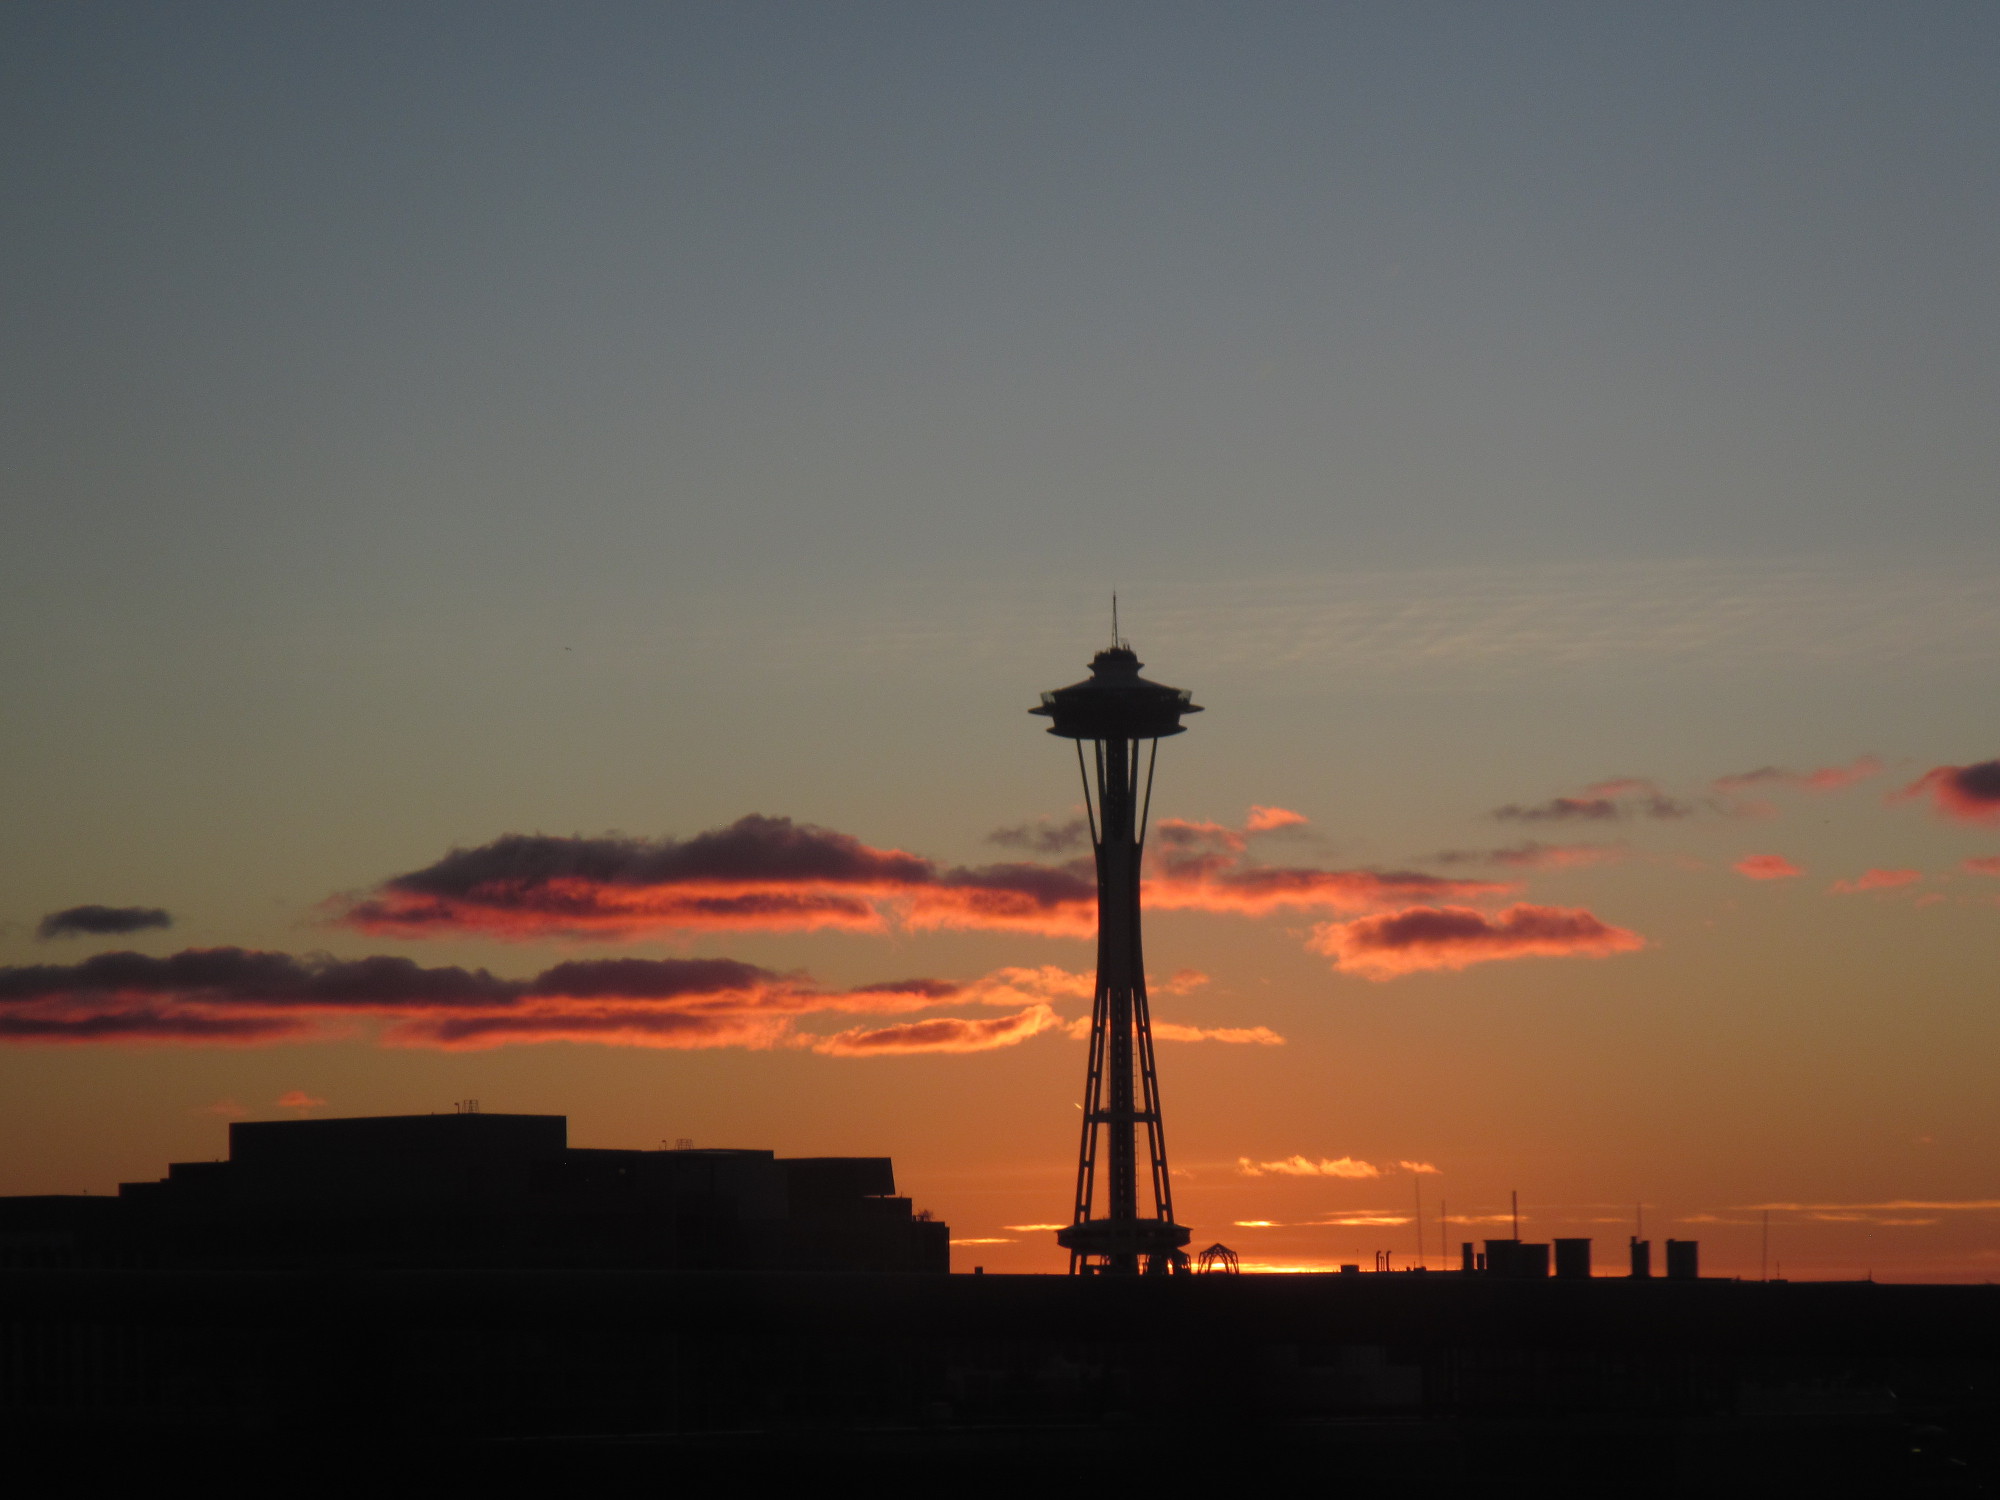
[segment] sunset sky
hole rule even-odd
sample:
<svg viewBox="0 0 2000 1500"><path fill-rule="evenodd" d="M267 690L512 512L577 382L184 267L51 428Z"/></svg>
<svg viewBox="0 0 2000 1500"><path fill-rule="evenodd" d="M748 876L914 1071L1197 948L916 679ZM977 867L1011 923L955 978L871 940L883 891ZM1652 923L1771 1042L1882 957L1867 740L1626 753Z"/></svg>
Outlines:
<svg viewBox="0 0 2000 1500"><path fill-rule="evenodd" d="M97 1191L224 1152L227 1120L448 1110L567 1113L572 1143L893 1155L901 1189L951 1224L959 1269L1062 1269L1093 952L1075 759L1025 711L1110 641L1109 595L1148 671L1208 709L1162 749L1145 900L1164 1104L1180 1219L1257 1267L1310 1269L1418 1246L1500 1234L1515 1190L1527 1238L1591 1234L1606 1270L1632 1230L1701 1241L1710 1273L1757 1275L1766 1214L1774 1274L1990 1280L2000 1264L2000 131L2000 9L1979 3L1279 3L14 4L0 10L6 541L0 548L0 1193Z"/></svg>

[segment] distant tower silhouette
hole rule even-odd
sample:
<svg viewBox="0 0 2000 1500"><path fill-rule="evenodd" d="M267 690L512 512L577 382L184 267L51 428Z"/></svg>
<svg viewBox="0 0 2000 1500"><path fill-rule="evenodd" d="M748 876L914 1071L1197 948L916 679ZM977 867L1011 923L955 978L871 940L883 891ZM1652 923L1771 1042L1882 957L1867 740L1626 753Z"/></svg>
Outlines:
<svg viewBox="0 0 2000 1500"><path fill-rule="evenodd" d="M1141 862L1158 739L1182 733L1181 716L1202 711L1186 692L1144 680L1136 654L1115 635L1114 645L1094 656L1089 680L1042 694L1042 705L1029 711L1053 719L1049 733L1075 740L1093 838L1098 885L1098 962L1073 1222L1058 1233L1074 1274L1129 1274L1186 1270L1189 1231L1174 1222L1145 981L1140 924ZM1145 1126L1153 1211L1143 1218L1139 1212L1138 1127ZM1108 1179L1102 1199L1097 1195L1100 1140L1104 1144ZM1148 744L1143 788L1139 767L1141 743ZM1084 758L1083 743L1093 744L1094 775Z"/></svg>

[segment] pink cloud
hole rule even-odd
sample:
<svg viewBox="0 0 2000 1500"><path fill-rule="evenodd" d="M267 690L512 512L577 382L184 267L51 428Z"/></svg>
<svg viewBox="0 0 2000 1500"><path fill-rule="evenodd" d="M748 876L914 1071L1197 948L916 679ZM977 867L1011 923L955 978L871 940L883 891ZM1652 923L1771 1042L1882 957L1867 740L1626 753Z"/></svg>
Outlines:
<svg viewBox="0 0 2000 1500"><path fill-rule="evenodd" d="M380 1045L461 1050L556 1041L653 1048L816 1046L835 1056L890 1050L972 1050L1026 1038L1024 1014L1041 1030L1056 1026L1055 1005L1089 1001L1094 977L1053 966L1003 968L969 981L917 978L830 989L799 973L781 973L729 959L613 959L565 962L520 980L452 966L423 967L403 958L340 959L215 948L155 957L133 953L104 954L76 964L0 967L0 1042L240 1044L341 1040L373 1035ZM964 1020L927 1030L855 1029L830 1040L798 1027L811 1014L890 1014L959 1005L1020 1008L1013 1018ZM1265 1027L1202 1032L1201 1039L1264 1041ZM323 1102L295 1089L278 1101L282 1108L311 1108ZM917 1044L954 1035L957 1046Z"/></svg>
<svg viewBox="0 0 2000 1500"><path fill-rule="evenodd" d="M2000 878L2000 856L1974 856L1963 860L1961 868L1967 873Z"/></svg>
<svg viewBox="0 0 2000 1500"><path fill-rule="evenodd" d="M1921 872L1913 869L1889 869L1871 868L1855 879L1838 881L1829 888L1830 893L1851 894L1899 888L1919 882L1922 878Z"/></svg>
<svg viewBox="0 0 2000 1500"><path fill-rule="evenodd" d="M1935 814L1952 820L1978 824L2000 823L2000 760L1961 766L1936 766L1896 794L1892 800L1901 800L1929 795Z"/></svg>
<svg viewBox="0 0 2000 1500"><path fill-rule="evenodd" d="M294 1089L286 1092L275 1101L277 1107L292 1109L309 1109L323 1106L328 1102L324 1099L311 1096L302 1090Z"/></svg>
<svg viewBox="0 0 2000 1500"><path fill-rule="evenodd" d="M1733 794L1771 789L1791 789L1822 793L1840 790L1857 782L1881 774L1886 766L1877 756L1865 755L1848 764L1799 771L1773 766L1766 766L1753 771L1719 777L1711 784L1718 793Z"/></svg>
<svg viewBox="0 0 2000 1500"><path fill-rule="evenodd" d="M885 931L894 922L918 929L952 927L1016 929L1083 936L1094 929L1095 880L1088 860L1057 866L1024 863L948 868L901 850L872 848L852 836L785 818L753 815L688 839L507 835L484 846L455 850L426 868L393 877L365 895L328 904L333 920L362 931L404 937L445 936L474 932L505 938L538 939L553 936L636 937L657 931L816 930Z"/></svg>
<svg viewBox="0 0 2000 1500"><path fill-rule="evenodd" d="M1426 970L1457 970L1476 963L1539 956L1605 956L1644 948L1645 940L1637 934L1605 923L1585 909L1516 904L1492 915L1468 908L1421 906L1340 923L1323 924L1314 930L1311 946L1333 958L1340 968L1377 981Z"/></svg>
<svg viewBox="0 0 2000 1500"><path fill-rule="evenodd" d="M1253 865L1234 860L1199 856L1182 860L1163 855L1155 864L1145 887L1146 904L1154 908L1226 913L1257 917L1283 910L1369 911L1410 899L1464 899L1513 893L1520 888L1514 883L1452 878L1411 871L1334 870Z"/></svg>
<svg viewBox="0 0 2000 1500"><path fill-rule="evenodd" d="M1095 930L1096 872L1087 858L1056 865L1021 862L949 868L905 851L870 847L851 835L754 814L687 840L509 835L477 848L455 850L428 867L389 879L370 892L328 903L330 919L361 931L404 938L477 934L526 940L559 937L631 939L665 931L826 930L879 933L895 930L988 929L1088 938ZM1279 909L1368 910L1411 899L1464 899L1510 892L1513 886L1405 871L1343 870L1253 864L1244 858L1248 832L1218 824L1165 819L1157 823L1146 897L1156 907L1262 916Z"/></svg>
<svg viewBox="0 0 2000 1500"><path fill-rule="evenodd" d="M1774 854L1749 854L1740 859L1731 867L1738 873L1752 880L1767 881L1801 877L1805 872L1802 868L1783 856Z"/></svg>

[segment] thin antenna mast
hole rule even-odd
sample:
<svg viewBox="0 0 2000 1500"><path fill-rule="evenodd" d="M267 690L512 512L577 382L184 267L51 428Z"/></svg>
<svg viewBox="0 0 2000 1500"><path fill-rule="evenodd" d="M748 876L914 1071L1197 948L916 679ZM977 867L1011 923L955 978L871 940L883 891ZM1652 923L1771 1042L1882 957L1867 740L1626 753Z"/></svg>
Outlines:
<svg viewBox="0 0 2000 1500"><path fill-rule="evenodd" d="M1112 597L1113 635L1113 644L1114 649L1121 647L1123 643L1121 638L1119 626L1117 593L1114 589Z"/></svg>

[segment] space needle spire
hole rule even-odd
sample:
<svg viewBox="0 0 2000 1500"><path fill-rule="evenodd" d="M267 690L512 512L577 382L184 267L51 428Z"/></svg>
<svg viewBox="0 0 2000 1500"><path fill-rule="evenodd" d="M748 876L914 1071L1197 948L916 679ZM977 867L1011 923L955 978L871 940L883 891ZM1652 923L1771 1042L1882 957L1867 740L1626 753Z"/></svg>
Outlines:
<svg viewBox="0 0 2000 1500"><path fill-rule="evenodd" d="M1073 1218L1056 1238L1069 1251L1072 1274L1161 1274L1185 1268L1190 1231L1175 1223L1147 998L1141 936L1141 866L1158 740L1183 732L1182 716L1200 711L1190 692L1151 682L1138 675L1142 664L1122 638L1093 658L1088 680L1042 694L1042 704L1029 712L1054 720L1048 732L1075 741L1095 854L1098 894L1098 959ZM1139 1138L1143 1128L1150 1193L1143 1195L1150 1211L1142 1215Z"/></svg>

